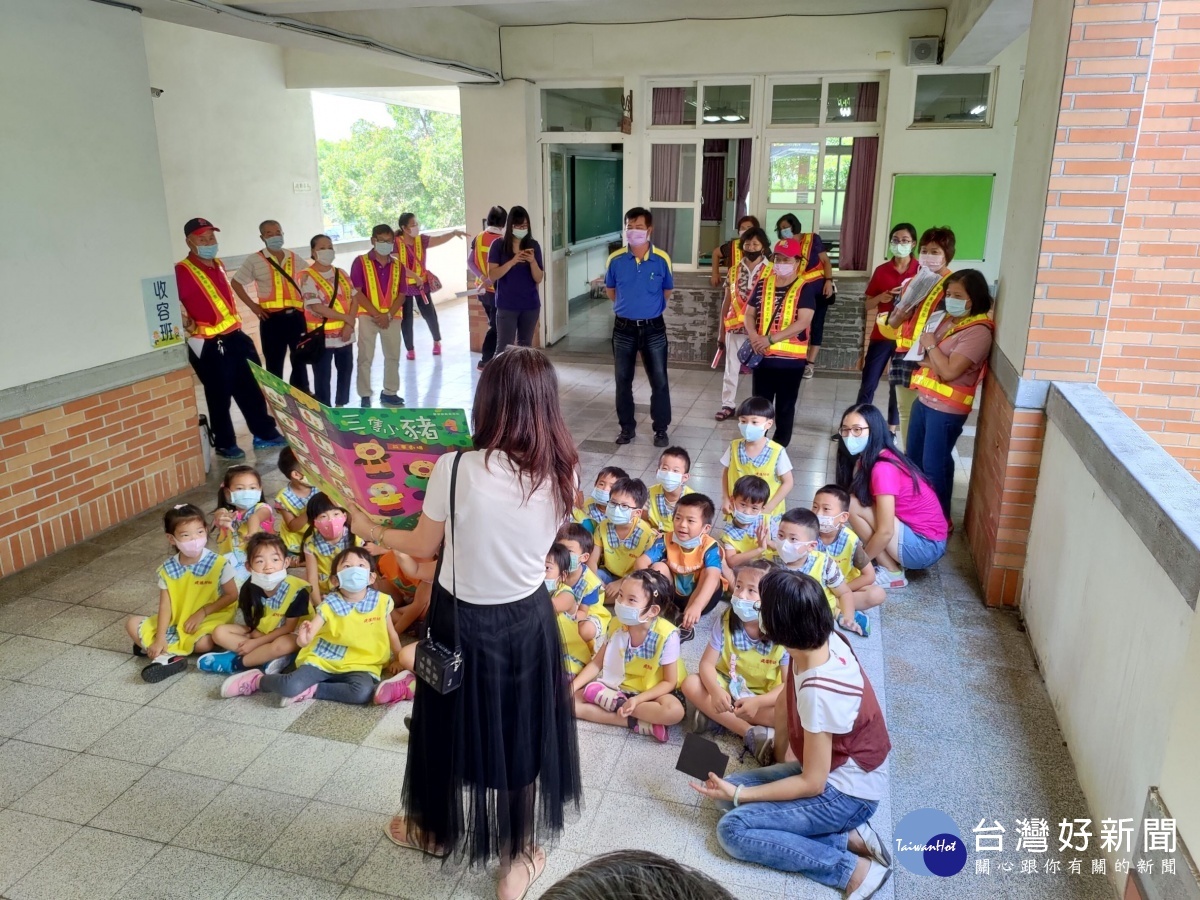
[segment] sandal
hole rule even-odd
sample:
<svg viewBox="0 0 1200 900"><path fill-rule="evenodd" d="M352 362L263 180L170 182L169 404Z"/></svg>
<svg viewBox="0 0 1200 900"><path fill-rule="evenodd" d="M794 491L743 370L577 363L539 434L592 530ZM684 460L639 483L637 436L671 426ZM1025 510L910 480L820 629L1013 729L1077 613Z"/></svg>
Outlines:
<svg viewBox="0 0 1200 900"><path fill-rule="evenodd" d="M543 873L547 865L547 858L543 850L536 848L533 852L525 851L518 858L524 865L528 874L528 880L524 890L513 900L524 900L533 885ZM503 900L499 895L499 882L497 888L497 900ZM540 859L540 868L537 866Z"/></svg>
<svg viewBox="0 0 1200 900"><path fill-rule="evenodd" d="M433 858L440 860L444 859L450 854L447 852L434 852L427 849L422 845L412 842L408 833L408 825L407 820L400 816L394 816L385 826L383 830L386 837L396 845L403 848L419 851ZM398 838L392 829L395 824L401 821L405 822L404 839Z"/></svg>
<svg viewBox="0 0 1200 900"><path fill-rule="evenodd" d="M734 416L735 412L734 408L727 406L723 406L719 412L713 417L718 421L724 421Z"/></svg>

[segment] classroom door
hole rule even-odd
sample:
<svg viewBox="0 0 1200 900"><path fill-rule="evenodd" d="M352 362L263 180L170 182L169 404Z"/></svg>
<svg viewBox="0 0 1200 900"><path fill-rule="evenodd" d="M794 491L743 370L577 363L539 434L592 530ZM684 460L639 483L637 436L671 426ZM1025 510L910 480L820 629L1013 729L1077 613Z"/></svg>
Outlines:
<svg viewBox="0 0 1200 900"><path fill-rule="evenodd" d="M543 233L546 237L547 260L545 295L541 320L543 346L548 346L561 339L567 333L569 321L569 301L567 268L568 246L566 196L566 155L561 146L544 145L544 171L543 175L545 220L543 224Z"/></svg>

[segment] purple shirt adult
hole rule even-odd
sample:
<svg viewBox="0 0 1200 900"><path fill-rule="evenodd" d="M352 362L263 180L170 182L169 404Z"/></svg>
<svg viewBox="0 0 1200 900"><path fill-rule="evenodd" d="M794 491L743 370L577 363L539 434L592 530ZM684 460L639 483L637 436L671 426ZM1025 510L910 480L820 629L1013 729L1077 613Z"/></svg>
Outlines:
<svg viewBox="0 0 1200 900"><path fill-rule="evenodd" d="M529 265L518 263L495 282L495 304L497 309L520 310L533 310L541 307L540 294ZM505 248L503 239L494 242L489 249L488 261L490 265L501 265L511 257L511 248L507 257L502 255ZM543 260L540 244L534 239L533 248L536 262L539 268L544 270Z"/></svg>

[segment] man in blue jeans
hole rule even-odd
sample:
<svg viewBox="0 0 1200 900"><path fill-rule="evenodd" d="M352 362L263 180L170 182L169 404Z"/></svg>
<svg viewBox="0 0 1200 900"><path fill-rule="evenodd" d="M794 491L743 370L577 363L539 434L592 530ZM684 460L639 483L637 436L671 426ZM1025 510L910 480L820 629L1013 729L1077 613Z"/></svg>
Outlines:
<svg viewBox="0 0 1200 900"><path fill-rule="evenodd" d="M615 319L612 338L616 387L616 408L621 431L615 441L619 445L629 444L637 431L632 387L636 360L639 353L651 387L651 414L655 447L665 447L669 445L668 431L671 421L671 408L667 370L667 338L663 313L674 286L669 255L651 244L653 220L650 210L635 206L625 214L627 247L611 254L607 262L605 281L607 295L614 305Z"/></svg>

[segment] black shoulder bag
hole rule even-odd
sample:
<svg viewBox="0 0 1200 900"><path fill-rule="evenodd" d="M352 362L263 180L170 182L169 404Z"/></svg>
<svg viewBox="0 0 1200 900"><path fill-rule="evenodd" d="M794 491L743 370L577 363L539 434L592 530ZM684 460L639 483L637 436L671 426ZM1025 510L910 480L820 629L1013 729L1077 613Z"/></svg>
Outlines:
<svg viewBox="0 0 1200 900"><path fill-rule="evenodd" d="M433 582L433 589L427 620L426 636L418 643L415 653L414 671L418 678L440 694L447 694L459 688L463 680L462 659L457 611L456 562L452 571L452 592L454 596L450 598L449 615L453 624L453 647L448 647L435 640L432 634L432 627L435 620L435 609L440 609L444 600L439 600L440 574L445 554L444 540ZM455 533L456 482L462 451L458 451L454 459L451 476L449 517L452 541ZM456 542L456 556L459 550Z"/></svg>
<svg viewBox="0 0 1200 900"><path fill-rule="evenodd" d="M326 318L322 317L322 323L311 330L305 332L300 338L291 354L293 361L302 365L308 365L315 364L324 355L326 348L326 331L324 325ZM335 268L335 276L333 288L333 294L329 304L332 308L337 301L340 282L340 270Z"/></svg>

